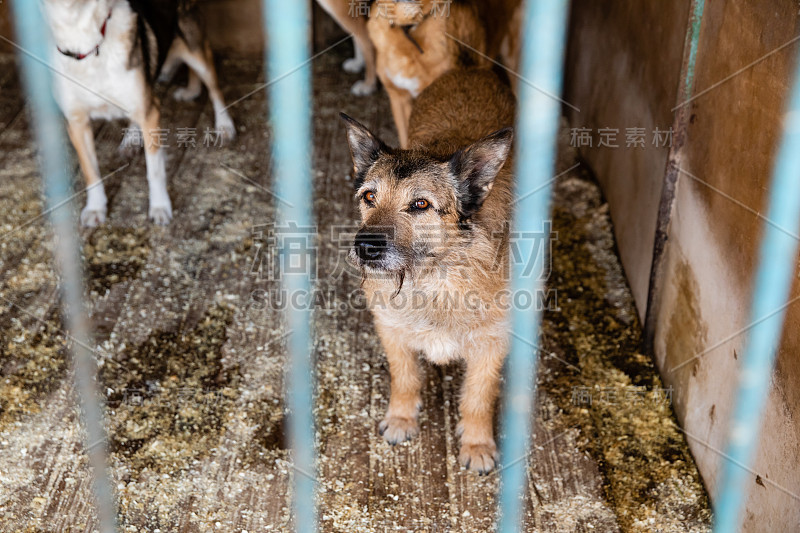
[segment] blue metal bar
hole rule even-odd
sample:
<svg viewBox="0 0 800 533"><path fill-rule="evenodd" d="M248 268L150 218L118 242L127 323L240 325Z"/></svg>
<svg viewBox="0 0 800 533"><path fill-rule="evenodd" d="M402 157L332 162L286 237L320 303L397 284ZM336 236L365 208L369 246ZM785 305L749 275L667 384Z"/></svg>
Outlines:
<svg viewBox="0 0 800 533"><path fill-rule="evenodd" d="M530 83L518 83L519 104L517 121L515 174L519 193L537 189L539 193L522 197L515 209L513 230L517 235L541 234L548 218L560 111L560 104L556 96L561 94L568 0L527 0L523 30L524 39L521 58L520 78ZM504 399L503 440L501 444L502 461L510 465L501 472L499 532L508 533L520 530L523 507L522 495L526 484L527 461L517 461L526 455L529 449L538 353L529 346L537 344L542 311L534 305L526 309L513 309L511 319L513 333L507 365L507 379ZM537 295L542 289L545 254L538 254L533 239L517 238L521 257L533 260L533 280L524 276L523 271L530 264L524 259L513 264L512 292L517 293L533 289Z"/></svg>
<svg viewBox="0 0 800 533"><path fill-rule="evenodd" d="M52 80L49 68L34 58L45 60L52 51L47 48L48 39L42 39L42 28L46 27L39 9L41 3L28 0L15 0L11 5L20 48L28 52L20 54L24 84L30 99L28 107L32 118L41 165L48 215L54 231L56 265L60 273L61 313L68 332L73 341L71 345L75 383L81 403L83 421L86 429L87 443L86 449L93 472L93 482L98 518L98 530L102 533L113 533L116 529L116 509L113 490L107 471L106 435L103 424L103 410L96 386L96 363L90 350L90 325L83 303L83 271L74 213L66 204L73 195L64 142L63 117L52 96Z"/></svg>
<svg viewBox="0 0 800 533"><path fill-rule="evenodd" d="M758 443L763 409L767 398L774 362L781 337L786 305L790 292L798 251L798 242L788 234L800 225L800 60L799 56L790 96L788 109L783 118L783 134L772 176L767 217L773 223L764 225L764 236L761 243L750 317L753 326L746 341L734 410L729 429L729 437L716 506L714 531L718 533L730 533L738 531L741 526L742 509L754 480L749 472Z"/></svg>
<svg viewBox="0 0 800 533"><path fill-rule="evenodd" d="M309 2L304 0L264 0L264 16L268 40L267 65L268 80L278 80L270 85L270 113L273 137L273 154L277 196L286 200L280 204L281 224L295 223L301 232L312 227L311 201L313 188L311 178L311 81L309 59L310 21ZM293 451L294 471L294 492L293 511L296 531L304 533L316 531L315 491L314 424L312 411L313 391L313 371L311 361L310 310L288 307L286 313L289 332L288 343L290 363L286 380L289 412L289 434ZM281 272L282 280L291 302L293 293L310 294L310 272L299 274ZM290 252L284 248L282 255Z"/></svg>
<svg viewBox="0 0 800 533"><path fill-rule="evenodd" d="M692 12L687 33L687 38L689 45L689 52L684 74L684 83L682 95L683 100L691 97L693 89L697 54L699 47L699 42L700 32L704 10L705 0L693 0Z"/></svg>

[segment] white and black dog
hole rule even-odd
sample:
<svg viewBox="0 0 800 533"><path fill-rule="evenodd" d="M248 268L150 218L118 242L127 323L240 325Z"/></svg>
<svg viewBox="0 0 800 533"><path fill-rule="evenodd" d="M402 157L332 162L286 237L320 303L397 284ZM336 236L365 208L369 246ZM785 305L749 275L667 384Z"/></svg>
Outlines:
<svg viewBox="0 0 800 533"><path fill-rule="evenodd" d="M54 76L56 99L67 120L69 136L76 150L87 185L87 203L81 214L81 223L87 227L102 224L106 217L107 201L98 166L90 120L128 118L132 127L127 130L126 136L135 135L144 144L149 190L149 216L156 224L167 224L173 215L167 189L164 151L158 140L160 111L152 88L158 76L169 76L182 62L189 66L188 85L174 92L177 99L193 99L201 93L203 83L207 88L214 108L216 128L223 141L235 138L235 127L226 109L218 84L210 47L203 38L194 13L180 0L41 0L55 42L51 67L61 75ZM132 147L131 139L125 138L120 148Z"/></svg>

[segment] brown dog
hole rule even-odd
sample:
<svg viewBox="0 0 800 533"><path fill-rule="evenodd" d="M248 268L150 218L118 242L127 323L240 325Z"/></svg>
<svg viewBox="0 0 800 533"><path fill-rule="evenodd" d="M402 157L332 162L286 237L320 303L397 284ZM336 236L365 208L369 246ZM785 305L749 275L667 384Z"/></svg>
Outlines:
<svg viewBox="0 0 800 533"><path fill-rule="evenodd" d="M420 0L407 2L395 0L377 0L372 7L367 27L376 52L376 64L378 76L388 93L401 147L408 148L408 127L413 100L439 76L450 69L477 66L489 66L491 60L502 56L501 51L512 52L517 48L516 39L508 34L519 25L510 25L511 18L521 0Z"/></svg>
<svg viewBox="0 0 800 533"><path fill-rule="evenodd" d="M382 436L393 445L417 435L421 384L418 353L437 364L466 360L466 372L460 404L461 465L484 474L493 468L498 454L493 436L493 416L501 369L508 347L508 317L498 298L508 285L508 226L511 214L512 176L507 159L511 149L515 102L513 94L493 72L485 69L457 69L443 75L418 96L410 121L410 150L391 149L360 124L343 114L354 167L354 182L362 220L349 257L362 271L363 285L391 370L391 395L388 410L380 426Z"/></svg>

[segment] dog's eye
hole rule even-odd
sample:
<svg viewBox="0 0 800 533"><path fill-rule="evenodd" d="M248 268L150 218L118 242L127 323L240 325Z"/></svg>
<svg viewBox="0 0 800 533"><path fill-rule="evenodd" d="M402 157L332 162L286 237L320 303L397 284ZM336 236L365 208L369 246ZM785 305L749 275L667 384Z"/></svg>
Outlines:
<svg viewBox="0 0 800 533"><path fill-rule="evenodd" d="M413 202L412 207L413 209L418 210L425 210L429 208L430 204L427 200L423 199L418 199Z"/></svg>
<svg viewBox="0 0 800 533"><path fill-rule="evenodd" d="M376 199L376 195L374 191L366 191L363 195L363 200L369 205L375 204L374 203Z"/></svg>

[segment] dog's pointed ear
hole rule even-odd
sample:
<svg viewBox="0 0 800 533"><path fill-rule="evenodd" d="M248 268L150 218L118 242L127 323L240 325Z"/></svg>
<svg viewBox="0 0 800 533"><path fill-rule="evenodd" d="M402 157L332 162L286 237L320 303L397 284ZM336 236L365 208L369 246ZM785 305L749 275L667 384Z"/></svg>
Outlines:
<svg viewBox="0 0 800 533"><path fill-rule="evenodd" d="M354 170L354 185L357 190L360 187L364 180L369 169L377 160L380 154L389 151L385 144L373 134L364 126L344 113L340 113L341 118L345 124L347 129L347 137L350 149Z"/></svg>
<svg viewBox="0 0 800 533"><path fill-rule="evenodd" d="M471 145L455 153L451 158L449 163L451 172L457 181L457 188L459 204L459 211L463 218L468 218L478 211L491 190L496 177L506 161L510 152L513 138L513 128L505 128L489 135L477 141Z"/></svg>

